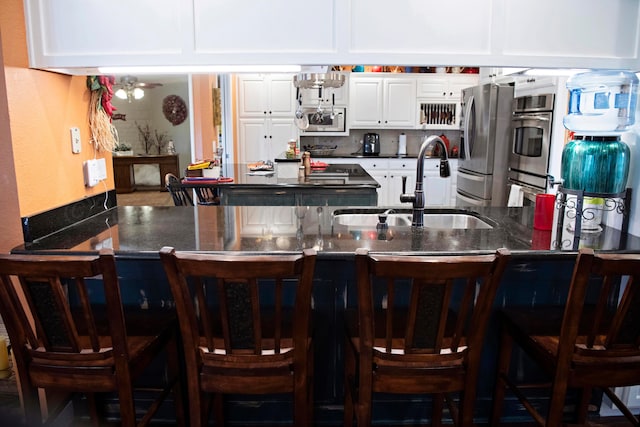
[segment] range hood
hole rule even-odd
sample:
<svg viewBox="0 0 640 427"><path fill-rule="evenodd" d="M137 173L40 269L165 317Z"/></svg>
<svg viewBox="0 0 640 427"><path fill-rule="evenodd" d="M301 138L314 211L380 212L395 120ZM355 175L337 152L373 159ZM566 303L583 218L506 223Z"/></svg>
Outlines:
<svg viewBox="0 0 640 427"><path fill-rule="evenodd" d="M300 73L294 76L293 81L295 87L298 88L308 89L329 88L337 88L342 86L345 81L345 75L331 72L333 73Z"/></svg>
<svg viewBox="0 0 640 427"><path fill-rule="evenodd" d="M328 66L323 66L321 67L308 67L293 77L293 83L296 88L309 89L332 88L337 88L342 86L345 81L345 75L337 72L327 72Z"/></svg>

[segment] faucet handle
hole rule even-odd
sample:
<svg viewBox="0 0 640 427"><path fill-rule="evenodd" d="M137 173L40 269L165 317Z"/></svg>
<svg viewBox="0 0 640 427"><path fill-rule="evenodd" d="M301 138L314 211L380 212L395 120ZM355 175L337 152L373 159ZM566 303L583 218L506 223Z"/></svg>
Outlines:
<svg viewBox="0 0 640 427"><path fill-rule="evenodd" d="M440 177L441 177L445 178L450 176L450 168L448 160L444 159L440 159L440 168L439 166L440 173Z"/></svg>

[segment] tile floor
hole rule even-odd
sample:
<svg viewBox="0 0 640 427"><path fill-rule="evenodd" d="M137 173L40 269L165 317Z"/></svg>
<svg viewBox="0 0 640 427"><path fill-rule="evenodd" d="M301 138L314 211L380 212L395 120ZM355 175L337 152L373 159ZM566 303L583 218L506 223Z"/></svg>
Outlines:
<svg viewBox="0 0 640 427"><path fill-rule="evenodd" d="M131 193L122 193L116 194L117 205L122 206L174 206L170 193L166 191L135 191Z"/></svg>

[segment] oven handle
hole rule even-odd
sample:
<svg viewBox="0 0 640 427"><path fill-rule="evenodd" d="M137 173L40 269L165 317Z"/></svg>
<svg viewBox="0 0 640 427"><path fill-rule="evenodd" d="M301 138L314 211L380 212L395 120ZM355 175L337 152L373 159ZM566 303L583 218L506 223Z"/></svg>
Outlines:
<svg viewBox="0 0 640 427"><path fill-rule="evenodd" d="M513 117L513 121L526 120L540 121L545 122L549 122L549 118L545 117L536 116L522 115L516 115Z"/></svg>
<svg viewBox="0 0 640 427"><path fill-rule="evenodd" d="M530 187L522 183L513 181L514 180L509 179L508 189L510 189L511 185L514 184L520 186L523 192L527 198L528 199L534 202L535 202L536 196L538 194L543 194L546 192L542 190Z"/></svg>
<svg viewBox="0 0 640 427"><path fill-rule="evenodd" d="M465 143L463 144L465 159L467 160L471 160L470 146L472 142L469 133L469 123L471 120L471 110L473 106L474 101L474 97L472 94L469 98L466 108L465 114L464 133Z"/></svg>

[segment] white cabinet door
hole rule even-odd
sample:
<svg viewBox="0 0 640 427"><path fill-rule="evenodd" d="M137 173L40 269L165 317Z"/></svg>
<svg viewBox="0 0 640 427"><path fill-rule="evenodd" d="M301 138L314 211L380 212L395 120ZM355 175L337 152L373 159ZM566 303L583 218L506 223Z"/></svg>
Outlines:
<svg viewBox="0 0 640 427"><path fill-rule="evenodd" d="M434 0L402 0L389 7L387 0L314 0L312 13L308 4L297 0L213 2L206 0L179 1L167 0L110 0L108 11L115 17L109 21L108 34L96 29L105 11L97 11L95 3L83 0L30 0L24 2L30 66L34 68L64 69L71 74L99 74L97 67L112 66L267 64L433 64L474 66L488 63L492 66L639 69L640 4L632 0L589 0L575 1L540 0L529 2L497 0L462 0L446 2ZM567 19L585 29L601 28L601 31L567 31ZM313 22L322 24L309 26L310 18Z"/></svg>
<svg viewBox="0 0 640 427"><path fill-rule="evenodd" d="M239 127L238 150L240 163L244 163L269 160L273 161L275 157L286 151L288 141L293 138L297 139L297 133L298 131L291 118L284 118L280 119L276 118L242 118L238 120Z"/></svg>
<svg viewBox="0 0 640 427"><path fill-rule="evenodd" d="M239 119L239 126L238 151L239 163L246 163L269 159L271 156L271 141L268 137L267 122L265 119L255 118Z"/></svg>
<svg viewBox="0 0 640 427"><path fill-rule="evenodd" d="M382 126L388 128L411 128L415 127L416 95L416 81L412 78L384 78L383 105L383 117Z"/></svg>
<svg viewBox="0 0 640 427"><path fill-rule="evenodd" d="M377 181L380 186L377 190L378 196L378 206L387 206L389 197L388 171L385 169L381 170L369 170L367 171L371 177Z"/></svg>
<svg viewBox="0 0 640 427"><path fill-rule="evenodd" d="M426 75L417 76L417 98L425 98L443 100L447 98L449 87L449 77L445 74L430 74Z"/></svg>
<svg viewBox="0 0 640 427"><path fill-rule="evenodd" d="M338 19L344 13L338 10L338 0L316 0L311 4L294 0L277 0L262 2L251 0L217 1L203 0L193 0L193 42L198 56L205 56L218 64L312 64L332 63L332 61L313 62L309 59L315 57L316 61L336 49L335 40Z"/></svg>
<svg viewBox="0 0 640 427"><path fill-rule="evenodd" d="M273 148L272 155L268 160L274 160L274 158L284 154L287 148L288 141L292 140L298 140L299 130L295 125L292 117L286 117L284 118L271 118L269 121L269 136Z"/></svg>
<svg viewBox="0 0 640 427"><path fill-rule="evenodd" d="M296 108L295 91L293 84L293 75L289 74L244 74L238 76L237 82L238 90L238 114L242 117L257 117L286 116L293 117Z"/></svg>
<svg viewBox="0 0 640 427"><path fill-rule="evenodd" d="M458 129L461 112L461 98L463 89L478 84L479 79L477 75L455 74L432 74L417 77L417 112L416 116L417 128L422 129Z"/></svg>
<svg viewBox="0 0 640 427"><path fill-rule="evenodd" d="M449 92L449 96L453 99L457 101L461 101L462 90L466 88L471 87L478 85L479 81L479 76L472 74L449 74L449 87L448 85Z"/></svg>
<svg viewBox="0 0 640 427"><path fill-rule="evenodd" d="M356 76L351 79L350 85L348 114L351 128L415 128L416 94L415 79L410 76L402 78Z"/></svg>
<svg viewBox="0 0 640 427"><path fill-rule="evenodd" d="M293 84L293 74L271 74L268 86L269 111L272 116L287 116L293 118L296 109L295 88Z"/></svg>
<svg viewBox="0 0 640 427"><path fill-rule="evenodd" d="M352 78L349 87L349 102L348 119L351 128L373 128L380 127L383 113L382 105L383 93L383 80L380 78Z"/></svg>
<svg viewBox="0 0 640 427"><path fill-rule="evenodd" d="M440 159L425 159L423 180L423 189L425 200L425 207L436 207L449 206L451 199L451 177L445 178L440 177L439 167Z"/></svg>
<svg viewBox="0 0 640 427"><path fill-rule="evenodd" d="M406 177L406 181L405 192L410 194L414 192L415 188L416 159L389 159L388 184L388 189L387 193L388 197L387 204L391 206L410 208L412 204L400 202L400 194L402 194L403 188L403 177Z"/></svg>
<svg viewBox="0 0 640 427"><path fill-rule="evenodd" d="M296 220L294 208L290 206L273 206L268 209L264 209L264 207L254 206L244 206L240 208L241 210L241 229L240 234L244 237L263 237L266 239L272 239L273 233L289 235L295 235L296 231Z"/></svg>

